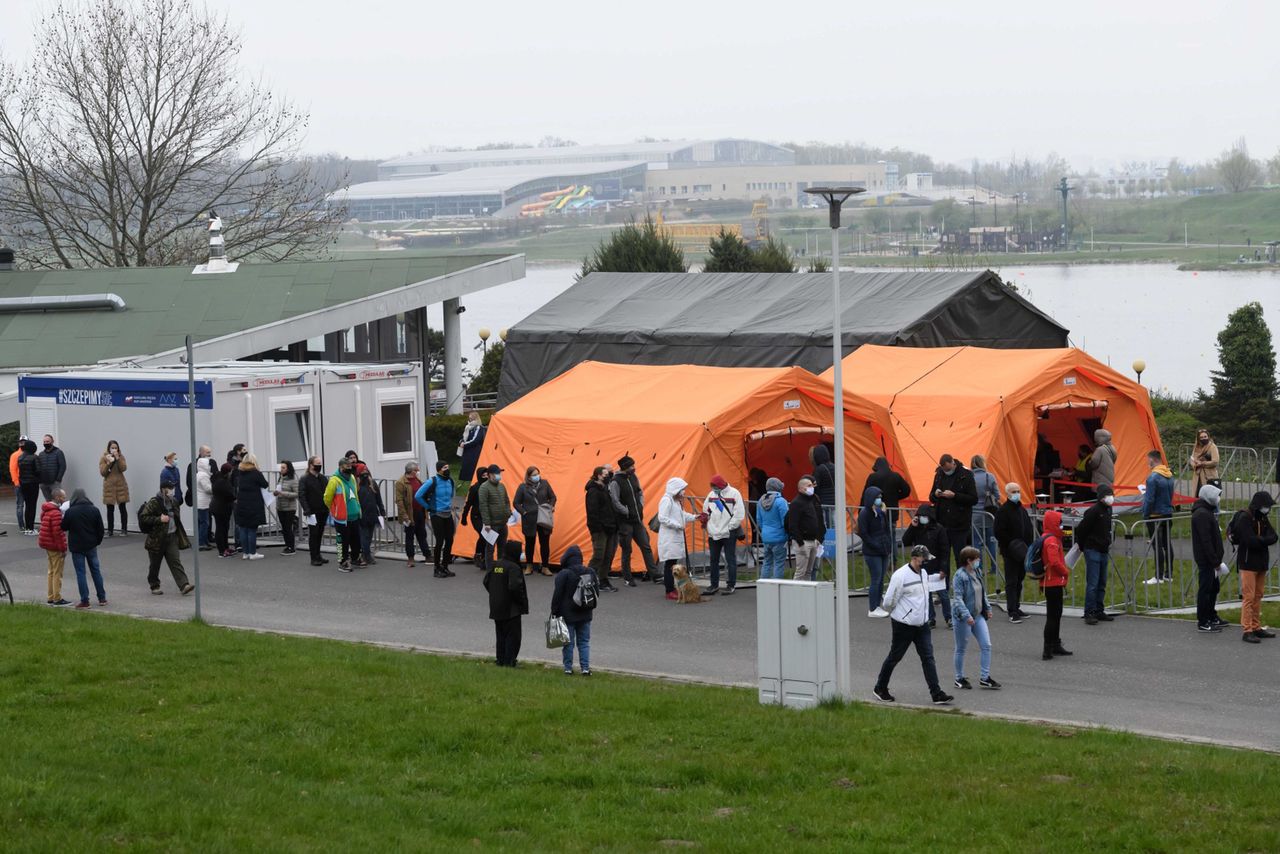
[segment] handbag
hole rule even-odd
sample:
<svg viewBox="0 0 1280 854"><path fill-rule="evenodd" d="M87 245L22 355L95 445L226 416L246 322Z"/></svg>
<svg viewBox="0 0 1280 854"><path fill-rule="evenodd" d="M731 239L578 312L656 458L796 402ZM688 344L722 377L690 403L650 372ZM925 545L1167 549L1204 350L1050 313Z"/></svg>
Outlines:
<svg viewBox="0 0 1280 854"><path fill-rule="evenodd" d="M565 647L569 642L569 633L567 625L562 617L552 615L547 618L545 626L546 646L551 649Z"/></svg>
<svg viewBox="0 0 1280 854"><path fill-rule="evenodd" d="M729 532L734 540L740 542L746 540L746 536L742 525L737 525Z"/></svg>
<svg viewBox="0 0 1280 854"><path fill-rule="evenodd" d="M660 524L658 514L655 513L649 520L647 524L649 530L656 534L660 532Z"/></svg>
<svg viewBox="0 0 1280 854"><path fill-rule="evenodd" d="M555 510L554 505L547 503L539 503L537 511L537 526L551 529L554 525L554 514Z"/></svg>

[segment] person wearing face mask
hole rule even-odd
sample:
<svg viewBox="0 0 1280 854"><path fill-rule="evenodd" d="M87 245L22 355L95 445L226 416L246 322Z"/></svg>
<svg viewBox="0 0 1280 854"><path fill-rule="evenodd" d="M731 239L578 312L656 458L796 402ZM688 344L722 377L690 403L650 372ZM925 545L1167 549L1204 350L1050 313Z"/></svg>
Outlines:
<svg viewBox="0 0 1280 854"><path fill-rule="evenodd" d="M505 544L508 537L507 522L511 515L511 503L506 486L502 483L503 471L498 465L491 464L488 468L488 479L480 485L477 506L483 530L490 530L497 533L497 538L491 546L482 538L481 544L484 549L484 568L490 569L496 557L505 553Z"/></svg>
<svg viewBox="0 0 1280 854"><path fill-rule="evenodd" d="M278 463L279 478L274 493L276 497L276 508L284 542L283 555L294 555L296 551L296 532L299 489L298 480L292 462L286 460Z"/></svg>
<svg viewBox="0 0 1280 854"><path fill-rule="evenodd" d="M1263 628L1260 621L1260 610L1262 597L1270 564L1269 547L1277 542L1277 534L1268 517L1276 501L1268 492L1260 491L1253 496L1247 510L1237 512L1231 521L1231 539L1237 548L1237 567L1239 572L1242 604L1241 613L1242 641L1256 645L1261 639L1274 638L1274 633Z"/></svg>
<svg viewBox="0 0 1280 854"><path fill-rule="evenodd" d="M763 555L761 564L760 579L783 579L787 556L787 535L784 524L789 505L781 493L784 486L783 482L774 476L766 479L765 488L756 505L755 526L760 533Z"/></svg>
<svg viewBox="0 0 1280 854"><path fill-rule="evenodd" d="M816 494L815 482L808 476L800 478L798 485L798 493L789 505L785 519L785 529L788 537L795 545L795 567L794 580L803 581L812 580L817 563L822 554L822 547L826 532L825 517L822 505Z"/></svg>
<svg viewBox="0 0 1280 854"><path fill-rule="evenodd" d="M998 547L993 530L994 523L993 518L1001 503L1001 493L996 479L986 468L986 458L981 455L974 455L971 460L971 471L978 499L971 512L971 542L980 552L985 550L987 557L994 563Z"/></svg>
<svg viewBox="0 0 1280 854"><path fill-rule="evenodd" d="M528 466L525 478L516 491L513 501L514 508L520 515L522 533L525 543L524 550L525 562L523 575L533 574L535 547L540 550L542 576L553 576L550 567L550 540L554 519L556 496L549 482L543 479L537 466Z"/></svg>
<svg viewBox="0 0 1280 854"><path fill-rule="evenodd" d="M1021 596L1025 574L1025 561L1027 550L1036 538L1035 529L1029 514L1021 502L1021 486L1014 481L1006 485L1007 499L995 514L994 532L999 548L1005 572L1006 598L1006 612L1011 623L1020 623L1028 617L1020 608Z"/></svg>
<svg viewBox="0 0 1280 854"><path fill-rule="evenodd" d="M235 467L230 463L225 463L211 477L211 489L210 512L213 518L214 543L219 557L223 558L234 557L236 553L230 544L231 528L231 519L234 511L235 495L232 485L232 475Z"/></svg>
<svg viewBox="0 0 1280 854"><path fill-rule="evenodd" d="M1193 494L1199 495L1201 489L1204 485L1211 484L1215 486L1220 486L1220 479L1219 468L1220 456L1217 446L1208 430L1202 427L1197 430L1197 439L1190 460L1190 464L1194 473L1193 486Z"/></svg>
<svg viewBox="0 0 1280 854"><path fill-rule="evenodd" d="M606 483L609 470L607 466L596 466L590 479L584 486L584 502L587 526L591 538L592 556L588 564L596 573L600 590L613 591L618 589L611 583L610 572L617 545L617 513Z"/></svg>
<svg viewBox="0 0 1280 854"><path fill-rule="evenodd" d="M636 579L656 580L657 570L650 544L649 533L646 523L643 491L636 473L636 464L634 459L628 455L618 459L618 470L609 484L611 494L615 499L615 507L622 506L619 517L619 542L622 577L633 586ZM633 548L638 548L643 565L642 570L632 575L631 562Z"/></svg>
<svg viewBox="0 0 1280 854"><path fill-rule="evenodd" d="M478 505L480 487L488 480L489 470L487 466L481 466L475 470L475 481L470 485L463 508L461 516L461 524L466 525L469 519L471 524L477 535L473 561L474 565L479 568L484 568L484 548L487 544L481 535L483 526Z"/></svg>
<svg viewBox="0 0 1280 854"><path fill-rule="evenodd" d="M949 542L948 532L938 520L933 506L926 502L919 506L915 516L903 536L903 547L922 545L926 547L930 555L925 566L930 574L938 574L946 583L949 575L949 561L946 556L949 552ZM937 594L947 627L951 627L952 621L950 597L945 587ZM935 626L933 597L930 595L928 607L930 628Z"/></svg>
<svg viewBox="0 0 1280 854"><path fill-rule="evenodd" d="M360 528L361 508L356 480L354 476L354 464L350 458L344 457L339 462L337 468L329 480L323 496L323 503L328 512L328 521L335 529L339 550L339 572L350 573L353 567L362 567L366 565L362 556L360 540Z"/></svg>
<svg viewBox="0 0 1280 854"><path fill-rule="evenodd" d="M54 445L54 437L47 433L43 438L43 449L39 455L39 480L41 492L46 501L50 499L53 489L60 487L67 468L66 458L62 450Z"/></svg>
<svg viewBox="0 0 1280 854"><path fill-rule="evenodd" d="M892 554L894 531L880 488L870 487L863 492L862 507L858 515L858 532L863 541L862 552L870 577L868 596L868 612L875 611L880 605L884 580Z"/></svg>
<svg viewBox="0 0 1280 854"><path fill-rule="evenodd" d="M434 566L434 577L441 578L454 577L455 573L449 569L452 558L452 550L455 528L452 509L454 494L454 483L450 475L450 468L447 461L441 460L436 463L436 473L429 482L420 486L413 496L415 505L424 508L430 519L434 542L433 560ZM473 488L472 492L478 499L478 489ZM485 468L480 470L486 477L489 471ZM468 501L472 500L469 493Z"/></svg>
<svg viewBox="0 0 1280 854"><path fill-rule="evenodd" d="M1099 621L1108 622L1115 618L1105 612L1105 596L1110 548L1112 540L1112 506L1114 502L1113 487L1101 483L1096 489L1097 499L1086 511L1074 531L1074 541L1082 550L1086 568L1086 578L1084 616L1087 625L1096 625Z"/></svg>
<svg viewBox="0 0 1280 854"><path fill-rule="evenodd" d="M308 460L307 472L298 480L298 505L303 520L308 527L308 543L311 566L321 566L329 562L320 555L325 525L328 515L324 497L329 478L323 474L323 459L317 455Z"/></svg>
<svg viewBox="0 0 1280 854"><path fill-rule="evenodd" d="M1045 598L1046 620L1043 636L1042 660L1050 660L1055 656L1069 656L1073 654L1062 645L1060 630L1064 599L1064 589L1069 580L1070 570L1065 562L1062 539L1062 513L1051 510L1045 513L1043 525L1044 535L1041 553L1044 569L1040 584Z"/></svg>
<svg viewBox="0 0 1280 854"><path fill-rule="evenodd" d="M950 704L955 698L941 689L938 681L932 643L929 613L929 584L931 580L927 565L934 557L925 545L918 544L910 547L910 561L895 571L891 577L881 606L889 612L892 631L891 648L882 665L873 690L874 697L881 702L891 703L897 700L889 691L889 682L897 665L911 646L916 648L932 702L938 705Z"/></svg>
<svg viewBox="0 0 1280 854"><path fill-rule="evenodd" d="M121 530L121 535L128 536L128 524L127 505L130 499L127 480L124 474L128 467L126 459L121 450L118 441L110 440L99 464L100 474L103 478L103 502L107 509L107 537L114 537L116 511L119 507Z"/></svg>
<svg viewBox="0 0 1280 854"><path fill-rule="evenodd" d="M367 467L360 463L356 468L357 482L357 492L361 508L361 552L365 565L371 566L377 563L374 553L375 539L380 529L385 526L386 510L378 487Z"/></svg>
<svg viewBox="0 0 1280 854"><path fill-rule="evenodd" d="M1143 491L1141 508L1151 544L1154 550L1155 575L1144 582L1148 586L1170 581L1172 577L1172 551L1170 541L1170 529L1172 522L1174 483L1173 474L1170 468L1163 464L1160 450L1150 450L1147 455L1148 464L1151 470Z"/></svg>
<svg viewBox="0 0 1280 854"><path fill-rule="evenodd" d="M674 584L673 569L676 564L686 560L687 552L684 528L698 519L696 515L684 509L685 491L688 485L682 478L673 477L668 480L663 498L659 502L657 517L659 526L658 537L658 559L663 562L663 580L667 600L678 600L678 595Z"/></svg>
<svg viewBox="0 0 1280 854"><path fill-rule="evenodd" d="M237 482L237 492L234 516L243 552L242 560L259 560L266 557L257 550L257 529L266 524L266 508L263 494L268 488L268 481L259 469L255 454L246 453L239 464L239 476Z"/></svg>
<svg viewBox="0 0 1280 854"><path fill-rule="evenodd" d="M970 635L977 640L980 652L980 673L979 686L985 689L997 690L1002 686L991 677L991 665L992 649L988 624L991 618L991 608L987 599L981 567L981 553L974 547L965 547L960 554L960 561L954 580L952 591L952 612L954 616L954 628L955 648L954 652L955 686L960 689L972 689L971 684L964 675L964 659Z"/></svg>
<svg viewBox="0 0 1280 854"><path fill-rule="evenodd" d="M404 474L394 483L394 499L397 517L403 529L406 563L407 568L415 568L415 539L421 548L424 560L430 552L426 536L426 513L425 504L418 504L415 495L423 486L420 474L420 465L415 461L410 461L405 464Z"/></svg>
<svg viewBox="0 0 1280 854"><path fill-rule="evenodd" d="M468 412L468 419L457 450L457 455L461 458L460 471L460 478L464 481L470 480L474 473L481 453L487 429L483 423L478 412L474 411Z"/></svg>
<svg viewBox="0 0 1280 854"><path fill-rule="evenodd" d="M1215 606L1220 587L1220 576L1227 574L1224 561L1225 551L1218 522L1218 510L1222 489L1211 484L1205 484L1200 489L1191 514L1191 532L1193 557L1198 573L1197 616L1197 627L1200 632L1218 633L1229 623L1218 616Z"/></svg>
<svg viewBox="0 0 1280 854"><path fill-rule="evenodd" d="M959 552L964 546L969 545L972 537L972 512L979 499L973 474L950 454L942 454L936 470L931 492L931 499L935 507L937 520L946 530L950 551L941 555L944 563L944 573L949 575L952 559L959 565Z"/></svg>
<svg viewBox="0 0 1280 854"><path fill-rule="evenodd" d="M210 506L212 498L212 482L211 457L205 456L197 459L197 470L194 488L199 551L207 551L212 550L211 517Z"/></svg>
<svg viewBox="0 0 1280 854"><path fill-rule="evenodd" d="M147 500L138 511L138 523L141 530L146 536L144 547L149 556L148 584L153 595L162 595L159 576L160 565L162 560L168 565L174 581L183 595L189 594L195 587L187 579L179 551L190 548L190 543L180 516L180 505L176 498L175 484L162 477L159 492Z"/></svg>
<svg viewBox="0 0 1280 854"><path fill-rule="evenodd" d="M711 491L704 500L703 511L706 516L706 527L710 550L710 563L711 585L705 592L706 596L719 593L720 562L722 555L725 561L728 582L723 592L727 595L734 594L736 587L737 563L737 544L740 539L744 539L742 527L746 514L746 506L741 494L737 489L729 485L723 477L717 474L710 479Z"/></svg>

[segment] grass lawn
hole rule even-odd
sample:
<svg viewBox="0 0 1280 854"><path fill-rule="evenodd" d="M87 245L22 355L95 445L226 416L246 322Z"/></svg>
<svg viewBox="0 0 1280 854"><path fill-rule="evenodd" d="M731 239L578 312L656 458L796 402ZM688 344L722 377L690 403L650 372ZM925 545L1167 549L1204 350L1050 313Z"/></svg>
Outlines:
<svg viewBox="0 0 1280 854"><path fill-rule="evenodd" d="M0 664L0 793L6 848L28 850L385 850L389 849L648 850L674 845L741 850L870 850L995 849L1025 851L1092 849L1143 851L1280 849L1271 784L1280 766L1275 755L1144 739L1126 734L1061 729L854 704L802 713L758 706L751 691L670 684L598 674L589 680L539 668L502 671L485 662L418 655L338 642L249 634L189 623L169 624L24 606L0 609L7 653ZM525 620L527 642L536 642L540 620ZM920 679L907 665L900 681Z"/></svg>

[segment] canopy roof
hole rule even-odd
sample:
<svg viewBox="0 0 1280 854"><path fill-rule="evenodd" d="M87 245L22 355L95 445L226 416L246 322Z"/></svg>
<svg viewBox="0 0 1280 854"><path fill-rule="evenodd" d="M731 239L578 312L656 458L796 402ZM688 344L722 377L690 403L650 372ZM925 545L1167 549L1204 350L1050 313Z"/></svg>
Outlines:
<svg viewBox="0 0 1280 854"><path fill-rule="evenodd" d="M974 454L982 454L1002 489L1011 480L1031 490L1039 432L1055 446L1066 469L1075 465L1079 445L1093 443L1093 428L1100 425L1111 432L1117 454L1116 489L1132 491L1147 478L1146 452L1162 447L1146 389L1076 348L998 350L974 347L924 348L865 346L843 360L845 388L887 408L891 417L897 445L905 464L901 470L912 486L914 498L928 495L939 457L948 452L967 465ZM831 369L822 378L831 379Z"/></svg>
<svg viewBox="0 0 1280 854"><path fill-rule="evenodd" d="M507 404L585 360L654 365L693 364L733 367L799 366L815 372L831 367L832 277L828 274L765 274L592 273L509 330L499 394L499 404ZM1066 346L1068 331L1008 287L992 272L871 272L842 276L842 342L846 353L867 343L921 347L968 345L1033 348Z"/></svg>
<svg viewBox="0 0 1280 854"><path fill-rule="evenodd" d="M748 470L755 466L785 481L785 494L794 496L797 478L813 470L807 454L813 445L832 441L832 384L798 368L725 368L698 366L641 366L585 362L493 415L479 461L481 465L499 464L507 473L503 480L512 498L529 466L536 466L558 495L552 549L557 560L567 545L588 543L583 490L596 465L615 464L624 454L634 458L644 493L646 519L655 512L669 478L679 476L690 484L689 495L705 496L711 476L720 473L746 496ZM896 459L887 412L863 397L844 394L848 480L860 487L877 455ZM476 535L468 528L459 531L458 552L467 555Z"/></svg>

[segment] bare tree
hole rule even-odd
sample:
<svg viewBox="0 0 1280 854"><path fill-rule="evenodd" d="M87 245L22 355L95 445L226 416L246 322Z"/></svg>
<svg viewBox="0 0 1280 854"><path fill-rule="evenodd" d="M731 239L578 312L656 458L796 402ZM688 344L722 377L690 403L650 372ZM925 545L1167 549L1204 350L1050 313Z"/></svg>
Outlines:
<svg viewBox="0 0 1280 854"><path fill-rule="evenodd" d="M1241 137L1232 146L1220 156L1216 164L1220 176L1224 184L1231 193L1242 192L1255 184L1260 180L1262 173L1261 166L1249 156L1245 138Z"/></svg>
<svg viewBox="0 0 1280 854"><path fill-rule="evenodd" d="M207 238L201 226L209 209L216 209L225 219L228 255L278 260L322 247L343 212L326 206L326 196L346 179L320 181L298 151L309 117L259 82L247 81L239 75L240 38L223 17L181 0L95 0L89 5L58 5L37 24L34 54L23 69L0 60L0 226L15 238L26 262L44 267L141 266L193 263L204 258Z"/></svg>

